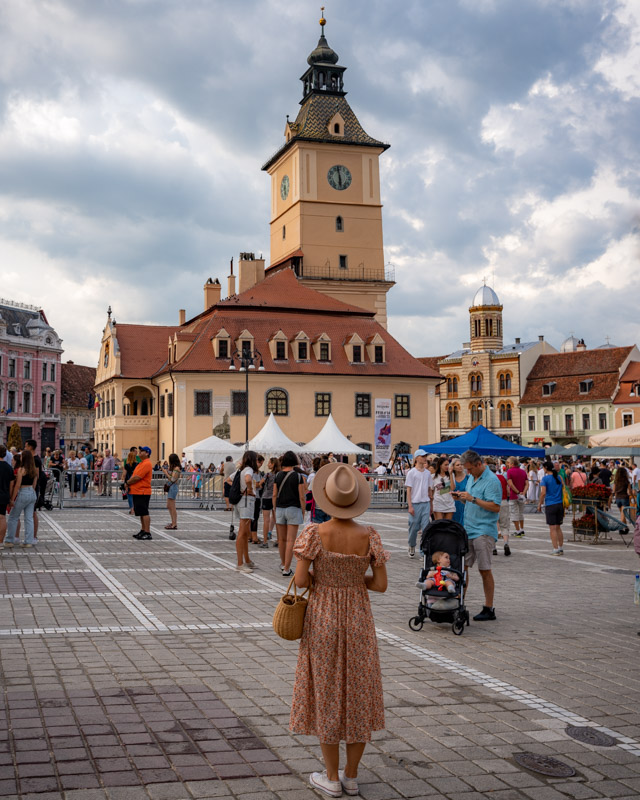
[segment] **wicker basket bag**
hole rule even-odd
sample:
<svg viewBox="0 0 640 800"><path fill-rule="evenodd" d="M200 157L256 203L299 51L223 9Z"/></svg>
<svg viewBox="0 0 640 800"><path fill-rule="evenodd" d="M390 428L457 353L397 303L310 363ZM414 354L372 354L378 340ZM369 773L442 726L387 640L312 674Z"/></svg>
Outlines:
<svg viewBox="0 0 640 800"><path fill-rule="evenodd" d="M304 620L308 602L308 598L312 585L312 579L310 574L311 584L299 594L295 582L295 575L291 580L286 592L281 598L275 610L273 617L273 627L278 636L286 640L294 641L301 638L303 632Z"/></svg>

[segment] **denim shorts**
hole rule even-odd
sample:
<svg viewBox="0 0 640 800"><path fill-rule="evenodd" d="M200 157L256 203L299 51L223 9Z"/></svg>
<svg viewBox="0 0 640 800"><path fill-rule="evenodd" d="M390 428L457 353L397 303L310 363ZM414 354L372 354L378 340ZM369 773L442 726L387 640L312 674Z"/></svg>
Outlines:
<svg viewBox="0 0 640 800"><path fill-rule="evenodd" d="M179 489L179 482L171 483L167 494L167 499L175 500L177 498Z"/></svg>
<svg viewBox="0 0 640 800"><path fill-rule="evenodd" d="M293 506L295 507L276 508L276 524L281 525L301 525L303 522L303 514L300 507Z"/></svg>

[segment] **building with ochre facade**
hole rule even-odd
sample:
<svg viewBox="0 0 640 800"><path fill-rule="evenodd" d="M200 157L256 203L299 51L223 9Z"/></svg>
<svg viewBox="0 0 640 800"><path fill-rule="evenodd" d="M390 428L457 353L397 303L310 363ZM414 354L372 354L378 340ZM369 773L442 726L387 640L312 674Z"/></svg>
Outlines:
<svg viewBox="0 0 640 800"><path fill-rule="evenodd" d="M442 439L454 438L480 424L509 440L520 441L522 432L519 402L525 388L527 376L541 354L557 352L541 335L534 342L523 342L518 338L511 344L504 345L503 332L502 305L495 291L484 284L476 292L469 310L470 340L459 350L437 360L438 368L443 379L440 389L440 420ZM432 363L432 359L422 359L423 363Z"/></svg>
<svg viewBox="0 0 640 800"><path fill-rule="evenodd" d="M366 134L345 98L344 71L324 35L325 20L321 20L322 34L302 77L303 95L297 121L286 123L284 143L262 168L271 176L271 255L269 268L252 253L242 252L235 273L233 261L224 300L220 278L209 278L204 285L204 311L188 319L181 309L176 326L124 325L109 317L103 332L96 382L96 445L123 454L130 446L148 444L160 459L214 433L244 443L247 418L250 437L256 434L272 412L287 435L296 442L310 441L320 430L329 414L351 440L373 450L376 408L388 407L392 444L413 447L439 437L435 388L440 375L411 355L386 331L386 296L394 281L384 261L378 158L388 146ZM238 354L255 360L256 369L248 375L239 371Z"/></svg>

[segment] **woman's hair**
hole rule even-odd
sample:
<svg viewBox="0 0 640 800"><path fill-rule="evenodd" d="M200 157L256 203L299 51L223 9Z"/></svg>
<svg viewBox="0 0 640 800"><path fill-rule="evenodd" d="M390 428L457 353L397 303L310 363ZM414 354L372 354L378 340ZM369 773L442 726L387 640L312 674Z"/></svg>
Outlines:
<svg viewBox="0 0 640 800"><path fill-rule="evenodd" d="M13 460L13 464L14 470L17 470L21 465L21 454L17 453L19 454L14 455Z"/></svg>
<svg viewBox="0 0 640 800"><path fill-rule="evenodd" d="M181 469L181 462L179 456L175 453L171 453L168 458L169 466L172 470L175 469Z"/></svg>
<svg viewBox="0 0 640 800"><path fill-rule="evenodd" d="M280 471L280 462L277 457L273 457L269 459L268 465L270 472L276 473Z"/></svg>
<svg viewBox="0 0 640 800"><path fill-rule="evenodd" d="M25 471L25 475L31 483L36 478L37 472L33 455L30 450L23 450L21 457L21 466Z"/></svg>
<svg viewBox="0 0 640 800"><path fill-rule="evenodd" d="M616 493L622 493L627 492L630 484L628 473L624 466L619 466L616 472L614 484L614 489Z"/></svg>
<svg viewBox="0 0 640 800"><path fill-rule="evenodd" d="M258 471L257 457L257 453L251 450L247 450L243 455L240 467L240 470L250 467L254 472Z"/></svg>
<svg viewBox="0 0 640 800"><path fill-rule="evenodd" d="M126 463L127 465L132 466L136 464L136 455L135 451L131 450L130 450L127 456Z"/></svg>
<svg viewBox="0 0 640 800"><path fill-rule="evenodd" d="M312 467L315 473L319 470L321 462L321 458L319 457L315 457L312 462Z"/></svg>
<svg viewBox="0 0 640 800"><path fill-rule="evenodd" d="M440 476L442 465L450 460L445 456L441 456L436 460L435 465L435 477Z"/></svg>
<svg viewBox="0 0 640 800"><path fill-rule="evenodd" d="M546 460L543 465L546 472L551 472L557 484L561 482L559 478L556 470L553 464L550 460Z"/></svg>
<svg viewBox="0 0 640 800"><path fill-rule="evenodd" d="M298 465L298 459L296 455L293 451L286 451L283 455L280 462L281 467L294 467Z"/></svg>

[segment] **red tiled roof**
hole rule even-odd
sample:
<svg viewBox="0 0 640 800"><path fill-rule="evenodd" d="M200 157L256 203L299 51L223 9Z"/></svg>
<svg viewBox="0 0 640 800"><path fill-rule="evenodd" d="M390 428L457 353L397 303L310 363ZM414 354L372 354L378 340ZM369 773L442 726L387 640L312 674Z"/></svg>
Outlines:
<svg viewBox="0 0 640 800"><path fill-rule="evenodd" d="M266 276L264 280L239 295L234 296L222 301L212 308L222 308L231 306L236 308L267 307L272 311L280 309L289 310L294 309L312 311L316 313L325 313L356 314L373 317L376 313L358 307L347 304L304 286L299 282L291 269L284 269L272 275Z"/></svg>
<svg viewBox="0 0 640 800"><path fill-rule="evenodd" d="M447 356L442 356L438 357L420 357L416 359L426 366L431 368L433 370L440 376L441 376L438 365L439 361L440 361Z"/></svg>
<svg viewBox="0 0 640 800"><path fill-rule="evenodd" d="M159 326L128 324L117 323L115 332L121 356L121 377L148 378L160 370L167 363L167 358L169 337L177 330L179 326Z"/></svg>
<svg viewBox="0 0 640 800"><path fill-rule="evenodd" d="M87 366L77 365L72 362L61 363L61 407L79 407L88 408L90 397L93 397L93 390L95 382L96 368Z"/></svg>
<svg viewBox="0 0 640 800"><path fill-rule="evenodd" d="M630 395L631 390L636 384L640 383L640 362L636 361L632 361L628 365L620 380L620 385L619 390L614 400L614 404L619 405L623 404L626 405L640 404L640 395L636 394L632 397Z"/></svg>
<svg viewBox="0 0 640 800"><path fill-rule="evenodd" d="M554 404L559 403L601 400L611 400L618 384L619 369L634 347L630 346L604 349L597 349L563 353L540 355L528 376L525 391L520 401L520 406ZM593 386L589 392L581 394L579 383L588 378L593 379ZM551 395L543 395L543 385L555 381L555 387Z"/></svg>
<svg viewBox="0 0 640 800"><path fill-rule="evenodd" d="M299 258L304 256L303 250L299 249L295 251L275 262L267 267L267 272L289 261L294 258Z"/></svg>
<svg viewBox="0 0 640 800"><path fill-rule="evenodd" d="M340 374L437 378L439 374L413 357L374 319L374 313L342 302L300 285L291 269L276 273L240 295L221 302L212 308L191 326L198 335L194 344L179 362L172 366L173 371L227 372L229 365L228 359L215 359L212 340L222 327L228 332L233 342L245 328L253 335L255 347L261 352L266 371L283 374ZM313 343L324 332L331 338L331 363L317 362L312 347L309 361L297 363L288 347L288 360L273 362L268 341L280 328L287 337L290 344L302 329ZM369 361L364 347L362 364L350 364L343 345L355 332L365 341L379 333L386 346L385 364L374 364ZM160 366L157 371L165 371L167 366Z"/></svg>

